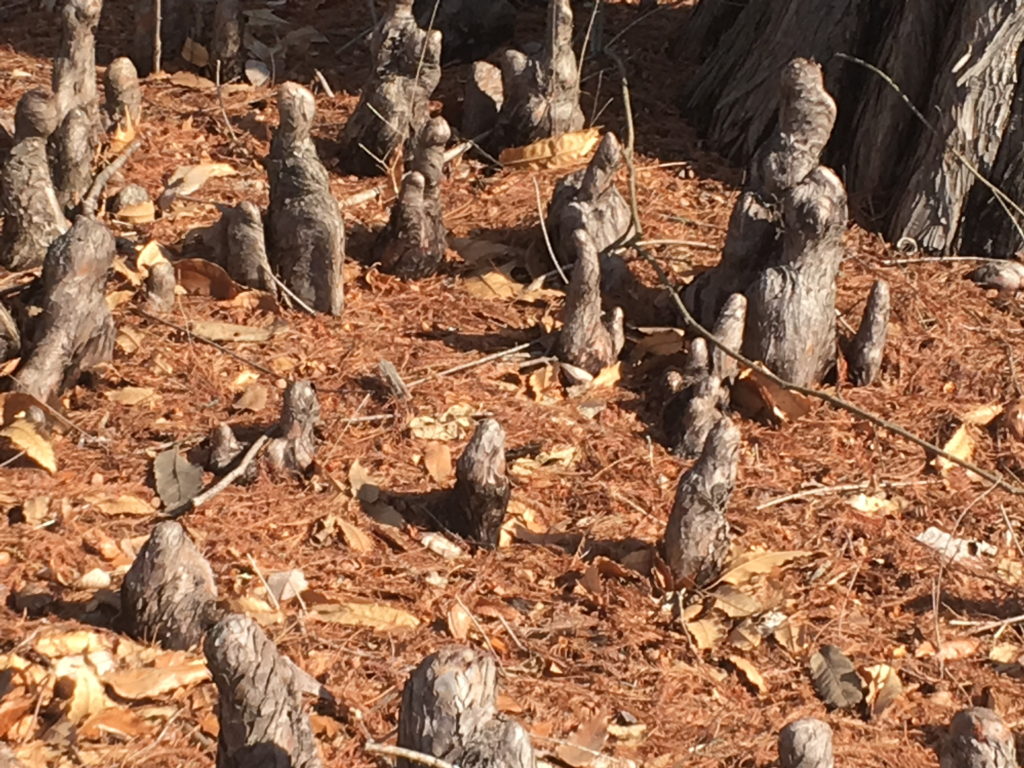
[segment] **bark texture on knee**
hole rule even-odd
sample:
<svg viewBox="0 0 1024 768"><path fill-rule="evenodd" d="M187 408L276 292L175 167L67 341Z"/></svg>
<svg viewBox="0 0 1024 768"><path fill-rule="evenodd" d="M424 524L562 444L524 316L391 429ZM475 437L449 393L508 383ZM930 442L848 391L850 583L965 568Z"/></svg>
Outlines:
<svg viewBox="0 0 1024 768"><path fill-rule="evenodd" d="M501 60L503 101L494 131L485 143L485 147L495 155L504 148L528 145L538 140L581 129L584 124L584 116L579 104L578 69L572 44L573 18L570 0L550 0L545 41L540 52L532 57L516 50L507 50Z"/></svg>
<svg viewBox="0 0 1024 768"><path fill-rule="evenodd" d="M67 113L60 125L48 140L48 155L52 177L58 201L64 211L69 212L76 210L89 189L93 178L92 169L94 156L97 148L95 123L83 107L76 107Z"/></svg>
<svg viewBox="0 0 1024 768"><path fill-rule="evenodd" d="M56 102L50 94L40 88L25 93L18 102L15 118L15 142L0 173L0 211L3 215L3 228L0 234L0 265L13 272L42 265L50 244L69 228L54 187L48 162L47 139L57 127Z"/></svg>
<svg viewBox="0 0 1024 768"><path fill-rule="evenodd" d="M850 380L857 386L865 386L872 383L880 370L886 341L891 306L889 286L885 280L878 279L873 285L856 335L851 343L848 361Z"/></svg>
<svg viewBox="0 0 1024 768"><path fill-rule="evenodd" d="M339 316L343 308L343 269L345 233L337 202L331 193L328 174L318 156L310 131L315 112L315 102L311 92L294 83L284 83L278 93L280 124L274 136L266 163L270 186L270 200L266 232L268 256L272 267L286 286L303 301L318 311Z"/></svg>
<svg viewBox="0 0 1024 768"><path fill-rule="evenodd" d="M463 768L534 768L536 762L529 735L519 723L498 712L495 701L497 693L496 668L492 657L470 648L453 646L426 657L414 671L404 688L399 719L398 745L457 764ZM415 763L399 758L397 768L416 768Z"/></svg>
<svg viewBox="0 0 1024 768"><path fill-rule="evenodd" d="M123 133L128 133L141 122L142 108L142 96L136 67L129 58L123 56L112 61L105 72L104 81L105 110L113 130Z"/></svg>
<svg viewBox="0 0 1024 768"><path fill-rule="evenodd" d="M592 238L585 229L576 229L572 235L573 247L576 256L565 305L565 320L558 339L557 353L561 360L592 375L615 362L624 344L623 316L620 309L614 308L606 318L602 309L600 257Z"/></svg>
<svg viewBox="0 0 1024 768"><path fill-rule="evenodd" d="M505 445L505 431L495 419L486 419L480 422L457 463L455 488L447 501L448 509L443 515L447 524L456 532L487 548L497 548L501 527L504 521L511 491L511 485L506 472Z"/></svg>
<svg viewBox="0 0 1024 768"><path fill-rule="evenodd" d="M443 176L444 148L450 136L450 130L444 118L436 117L426 124L416 139L410 173L403 180L399 196L392 208L388 223L378 236L373 248L374 259L380 261L382 269L405 279L414 279L432 276L437 273L443 261L447 245L447 231L443 221L440 193L440 184Z"/></svg>
<svg viewBox="0 0 1024 768"><path fill-rule="evenodd" d="M941 768L1016 768L1017 762L1014 734L998 714L989 709L977 707L959 711L952 720L947 737L942 745L940 759Z"/></svg>
<svg viewBox="0 0 1024 768"><path fill-rule="evenodd" d="M46 403L76 382L81 372L110 359L113 350L115 331L113 320L105 298L106 278L115 253L114 238L106 227L90 217L79 216L70 230L56 240L47 253L42 274L43 299L42 311L35 322L34 337L21 365L14 374L15 388Z"/></svg>
<svg viewBox="0 0 1024 768"><path fill-rule="evenodd" d="M413 14L413 0L390 0L388 16L376 32L372 46L374 65L355 110L346 124L342 134L341 168L344 172L362 176L374 176L386 173L395 155L410 138L416 135L429 118L428 100L440 81L441 32L435 30L420 29Z"/></svg>
<svg viewBox="0 0 1024 768"><path fill-rule="evenodd" d="M316 440L314 429L319 420L320 409L314 386L310 382L301 380L290 383L285 392L280 422L277 428L275 437L269 442L266 453L268 464L271 470L279 474L290 473L305 474L314 461L316 450Z"/></svg>
<svg viewBox="0 0 1024 768"><path fill-rule="evenodd" d="M608 132L604 136L587 168L568 175L557 184L547 214L547 225L556 254L563 263L569 263L575 256L573 234L576 229L583 228L589 233L598 251L602 254L613 244L624 242L631 230L631 213L628 203L615 185L615 176L623 162L622 146L614 133Z"/></svg>
<svg viewBox="0 0 1024 768"><path fill-rule="evenodd" d="M209 630L204 643L204 651L218 691L218 718L220 723L216 764L218 768L319 768L322 764L310 724L301 700L302 687L297 667L279 652L274 644L252 619L231 613L219 621Z"/></svg>
<svg viewBox="0 0 1024 768"><path fill-rule="evenodd" d="M823 721L812 718L803 718L790 723L780 731L778 743L780 768L834 768L834 763L831 727Z"/></svg>
<svg viewBox="0 0 1024 768"><path fill-rule="evenodd" d="M180 524L174 521L165 521L157 524L125 576L121 589L122 619L124 629L132 636L143 641L154 642L167 649L184 650L194 647L216 619L217 590L211 567Z"/></svg>
<svg viewBox="0 0 1024 768"><path fill-rule="evenodd" d="M98 128L98 105L95 57L95 30L99 21L103 0L65 0L61 14L61 35L58 52L54 60L52 86L57 102L58 119L63 120L67 113L76 108L84 109L95 129Z"/></svg>
<svg viewBox="0 0 1024 768"><path fill-rule="evenodd" d="M253 202L243 201L225 213L225 245L224 266L229 275L237 282L248 287L273 293L277 292L271 274L271 268L267 253L263 217L258 207Z"/></svg>
<svg viewBox="0 0 1024 768"><path fill-rule="evenodd" d="M664 538L664 556L678 587L692 588L706 586L720 575L729 551L729 528L725 513L727 504L735 483L740 439L739 429L727 418L722 417L709 433L702 452L696 463L681 476Z"/></svg>

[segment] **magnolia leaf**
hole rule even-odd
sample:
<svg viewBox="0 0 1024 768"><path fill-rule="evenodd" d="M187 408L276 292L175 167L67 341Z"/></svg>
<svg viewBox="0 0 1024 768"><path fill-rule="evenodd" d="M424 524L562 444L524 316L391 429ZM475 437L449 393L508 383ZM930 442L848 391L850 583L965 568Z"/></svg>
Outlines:
<svg viewBox="0 0 1024 768"><path fill-rule="evenodd" d="M202 489L203 475L202 469L191 463L179 453L175 446L157 455L154 460L153 469L156 490L166 509L176 509L186 504Z"/></svg>
<svg viewBox="0 0 1024 768"><path fill-rule="evenodd" d="M357 526L342 520L337 521L342 537L346 543L353 551L362 553L372 551L374 547L372 538Z"/></svg>
<svg viewBox="0 0 1024 768"><path fill-rule="evenodd" d="M0 431L0 437L6 438L16 452L23 452L25 456L42 468L53 474L57 472L57 463L54 450L50 442L39 433L34 423L22 418L16 418Z"/></svg>
<svg viewBox="0 0 1024 768"><path fill-rule="evenodd" d="M720 620L710 617L698 620L684 622L684 628L690 635L698 650L711 650L726 633Z"/></svg>
<svg viewBox="0 0 1024 768"><path fill-rule="evenodd" d="M810 656L809 664L813 685L817 694L829 707L837 709L849 709L858 705L864 699L863 683L850 660L836 646L826 645Z"/></svg>

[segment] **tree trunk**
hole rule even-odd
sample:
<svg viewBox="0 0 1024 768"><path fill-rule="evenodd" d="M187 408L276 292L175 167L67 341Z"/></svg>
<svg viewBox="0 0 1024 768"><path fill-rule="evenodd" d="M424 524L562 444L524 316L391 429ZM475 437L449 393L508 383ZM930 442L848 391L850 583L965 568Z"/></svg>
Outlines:
<svg viewBox="0 0 1024 768"><path fill-rule="evenodd" d="M278 91L279 127L273 139L266 164L270 185L270 200L267 224L267 247L271 266L293 293L316 310L335 315L341 314L343 307L343 268L345 232L337 202L331 193L328 174L318 156L310 131L315 112L315 102L311 92L294 83L284 83Z"/></svg>
<svg viewBox="0 0 1024 768"><path fill-rule="evenodd" d="M62 121L71 110L79 107L84 109L93 126L98 127L98 103L95 60L95 29L100 17L103 0L66 0L61 15L62 24L60 46L54 61L52 77L52 87L57 100L58 121Z"/></svg>
<svg viewBox="0 0 1024 768"><path fill-rule="evenodd" d="M313 463L316 451L316 441L314 429L319 420L320 409L314 386L309 381L299 381L290 382L285 392L280 423L276 430L276 437L269 442L266 454L269 467L272 471L280 474L291 473L304 475Z"/></svg>
<svg viewBox="0 0 1024 768"><path fill-rule="evenodd" d="M398 730L398 745L467 768L534 768L536 761L529 736L519 723L496 711L496 669L492 657L469 648L452 647L426 657L412 674L403 691ZM399 758L397 768L419 768L414 762Z"/></svg>
<svg viewBox="0 0 1024 768"><path fill-rule="evenodd" d="M373 246L373 258L380 262L383 270L405 279L419 279L437 274L443 261L447 245L447 231L443 221L440 188L443 175L444 149L450 137L450 129L443 118L437 117L426 124L417 136L410 172L403 180L399 196L392 208L388 223L379 234Z"/></svg>
<svg viewBox="0 0 1024 768"><path fill-rule="evenodd" d="M511 491L511 485L506 472L505 447L505 432L495 419L484 419L479 424L457 463L456 470L456 484L448 503L449 509L441 512L453 530L483 547L490 549L497 547Z"/></svg>
<svg viewBox="0 0 1024 768"><path fill-rule="evenodd" d="M779 768L834 768L834 763L831 728L826 722L812 718L804 718L790 723L781 730L779 736Z"/></svg>
<svg viewBox="0 0 1024 768"><path fill-rule="evenodd" d="M495 157L503 148L528 145L538 140L582 129L585 119L579 104L578 68L572 44L573 18L570 0L548 0L549 11L544 45L538 56L530 57L517 50L507 50L501 60L503 100L494 131L485 141L484 146Z"/></svg>
<svg viewBox="0 0 1024 768"><path fill-rule="evenodd" d="M165 649L186 650L195 646L209 627L217 620L217 591L211 567L180 524L174 521L165 521L157 524L125 576L121 590L121 621L127 634L147 642L155 642Z"/></svg>
<svg viewBox="0 0 1024 768"><path fill-rule="evenodd" d="M857 334L851 343L848 362L851 381L857 386L866 386L873 382L881 367L891 307L889 286L886 281L879 279L874 283L867 302Z"/></svg>
<svg viewBox="0 0 1024 768"><path fill-rule="evenodd" d="M47 253L42 274L43 301L41 314L35 322L34 339L22 363L13 376L16 390L30 394L45 403L50 401L76 382L80 372L109 359L113 351L115 328L105 297L106 278L114 257L115 247L114 238L104 225L89 217L79 216L70 230L56 240Z"/></svg>
<svg viewBox="0 0 1024 768"><path fill-rule="evenodd" d="M769 127L777 102L770 80L793 55L815 59L825 65L829 87L839 100L839 118L826 156L831 165L843 171L856 213L863 222L882 228L893 241L910 237L926 251L945 254L964 248L983 255L1007 257L1024 245L1024 240L1011 218L967 164L1018 200L1023 192L1021 143L1023 100L1018 93L1022 65L1019 54L1024 36L1024 5L1018 0L905 0L888 4L870 0L766 0L741 3L729 10L721 0L701 0L683 37L689 50L708 49L686 92L686 107L715 149L738 162L749 162ZM836 57L837 52L856 56L878 67L898 84L935 130L925 127L884 79L856 63Z"/></svg>
<svg viewBox="0 0 1024 768"><path fill-rule="evenodd" d="M426 31L418 26L412 10L413 0L390 0L389 16L375 34L373 45L374 66L355 110L346 124L341 138L342 150L340 165L343 172L363 176L377 176L386 173L394 160L394 156L410 138L416 135L429 118L428 100L440 81L441 34L438 30Z"/></svg>
<svg viewBox="0 0 1024 768"><path fill-rule="evenodd" d="M677 586L692 589L708 585L720 575L729 551L729 530L725 510L735 483L740 441L740 430L727 418L723 416L710 432L697 462L681 476L672 510L664 536L664 554Z"/></svg>
<svg viewBox="0 0 1024 768"><path fill-rule="evenodd" d="M219 694L218 717L220 726L216 764L218 768L318 768L322 765L312 731L301 701L302 681L296 666L280 654L274 644L251 618L233 614L225 617L210 629L204 643L204 651Z"/></svg>
<svg viewBox="0 0 1024 768"><path fill-rule="evenodd" d="M978 707L959 711L954 717L950 725L949 732L941 751L941 768L1016 768L1017 764L1015 742L1013 733L996 713L988 709Z"/></svg>

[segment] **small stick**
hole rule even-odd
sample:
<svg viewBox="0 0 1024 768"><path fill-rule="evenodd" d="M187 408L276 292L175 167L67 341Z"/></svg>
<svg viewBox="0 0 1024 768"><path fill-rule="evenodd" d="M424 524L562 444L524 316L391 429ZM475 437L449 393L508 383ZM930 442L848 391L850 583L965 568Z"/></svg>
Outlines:
<svg viewBox="0 0 1024 768"><path fill-rule="evenodd" d="M141 145L141 137L134 140L111 162L102 170L96 176L81 204L81 210L84 216L95 217L99 198L111 177L122 168L130 157Z"/></svg>
<svg viewBox="0 0 1024 768"><path fill-rule="evenodd" d="M956 256L924 257L900 259L890 259L881 261L880 264L884 266L900 266L913 264L930 263L961 262L980 262L994 261L994 259L986 257Z"/></svg>
<svg viewBox="0 0 1024 768"><path fill-rule="evenodd" d="M226 110L223 99L220 74L221 70L221 59L217 58L215 68L215 84L218 101L221 113L224 120L232 141L237 142L237 135L230 123Z"/></svg>
<svg viewBox="0 0 1024 768"><path fill-rule="evenodd" d="M284 294L289 300L293 302L308 314L316 316L316 311L307 304L292 291L288 287L272 270L264 265L264 271L271 280Z"/></svg>
<svg viewBox="0 0 1024 768"><path fill-rule="evenodd" d="M774 498L757 506L754 510L758 511L772 507L791 501L815 496L854 491L863 491L875 488L894 488L933 484L939 482L938 478L931 480L905 481L881 481L875 484L870 482L818 487L795 492Z"/></svg>
<svg viewBox="0 0 1024 768"><path fill-rule="evenodd" d="M543 211L540 190L536 177L534 177L533 182L535 190L536 204L541 228L547 251L555 267L557 272L564 284L568 284L568 279L554 251L547 228Z"/></svg>
<svg viewBox="0 0 1024 768"><path fill-rule="evenodd" d="M250 446L236 467L227 473L205 491L199 494L184 504L168 512L168 516L174 518L179 517L187 512L198 508L219 494L245 472L265 446L270 438L268 434L263 434Z"/></svg>
<svg viewBox="0 0 1024 768"><path fill-rule="evenodd" d="M153 52L152 70L154 75L159 75L162 70L162 4L161 0L153 0L154 21Z"/></svg>
<svg viewBox="0 0 1024 768"><path fill-rule="evenodd" d="M433 379L442 377L463 371L501 358L527 349L537 342L526 342L508 349L487 355L483 357L473 361L455 366L451 368L429 375L408 383L407 386L410 389Z"/></svg>
<svg viewBox="0 0 1024 768"><path fill-rule="evenodd" d="M459 768L459 766L436 757L413 750L401 747L376 743L368 741L364 746L364 750L370 753L390 756L404 759L432 768Z"/></svg>
<svg viewBox="0 0 1024 768"><path fill-rule="evenodd" d="M271 604L275 611L280 611L281 609L280 604L263 575L251 553L247 555L250 565L266 591Z"/></svg>
<svg viewBox="0 0 1024 768"><path fill-rule="evenodd" d="M334 98L335 94L327 81L325 77L319 69L315 69L314 73L317 80L320 84L328 98Z"/></svg>
<svg viewBox="0 0 1024 768"><path fill-rule="evenodd" d="M160 323L187 335L191 338L207 344L215 348L233 358L271 376L277 376L276 372L229 349L218 343L199 335L193 334L188 328L151 314L140 308L136 308L136 312L148 319Z"/></svg>
<svg viewBox="0 0 1024 768"><path fill-rule="evenodd" d="M682 246L717 251L719 247L705 242L689 240L642 240L635 243L638 247L661 246L665 245L672 246Z"/></svg>

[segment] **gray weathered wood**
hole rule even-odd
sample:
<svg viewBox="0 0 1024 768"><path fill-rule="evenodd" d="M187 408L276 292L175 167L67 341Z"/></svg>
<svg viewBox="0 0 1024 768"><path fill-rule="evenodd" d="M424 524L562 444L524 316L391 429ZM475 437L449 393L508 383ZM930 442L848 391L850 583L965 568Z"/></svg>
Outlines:
<svg viewBox="0 0 1024 768"><path fill-rule="evenodd" d="M263 217L258 207L253 202L243 201L224 213L225 224L224 233L225 238L224 267L233 280L242 285L276 294L276 287L273 280L266 247Z"/></svg>
<svg viewBox="0 0 1024 768"><path fill-rule="evenodd" d="M280 474L305 474L314 461L316 450L316 440L314 429L319 420L320 408L314 386L308 381L301 380L291 382L285 390L280 421L273 439L267 444L266 455L268 466L274 472Z"/></svg>
<svg viewBox="0 0 1024 768"><path fill-rule="evenodd" d="M443 175L444 149L450 135L448 123L438 116L423 126L415 141L410 173L403 179L399 196L392 207L388 222L378 235L373 247L373 258L381 263L382 270L406 279L416 279L432 276L438 272L443 261L447 245L447 230L443 221L440 188Z"/></svg>
<svg viewBox="0 0 1024 768"><path fill-rule="evenodd" d="M169 61L178 57L189 34L193 13L194 0L133 0L134 20L134 32L132 40L132 59L140 76L145 76L152 73L157 52L153 49L159 28L160 47L159 58L161 62Z"/></svg>
<svg viewBox="0 0 1024 768"><path fill-rule="evenodd" d="M56 98L58 121L62 121L69 111L82 107L95 129L99 129L99 108L95 59L95 30L99 21L103 0L65 0L61 13L61 34L58 52L55 57L52 75L52 88Z"/></svg>
<svg viewBox="0 0 1024 768"><path fill-rule="evenodd" d="M495 419L484 419L479 424L456 465L456 484L450 498L444 502L446 508L441 513L446 523L456 532L486 548L497 548L501 526L504 521L511 492L511 485L506 470L505 447L505 432Z"/></svg>
<svg viewBox="0 0 1024 768"><path fill-rule="evenodd" d="M602 310L600 257L592 238L585 229L577 229L573 234L575 262L566 299L563 326L558 337L557 354L561 360L594 375L617 360L625 341L622 310L615 307L605 318Z"/></svg>
<svg viewBox="0 0 1024 768"><path fill-rule="evenodd" d="M122 56L113 60L107 68L104 77L104 105L106 114L113 131L119 130L125 132L138 127L141 121L142 111L142 95L137 70L130 58Z"/></svg>
<svg viewBox="0 0 1024 768"><path fill-rule="evenodd" d="M949 732L940 751L940 768L1016 768L1017 762L1014 734L998 714L989 709L977 707L959 711L951 721Z"/></svg>
<svg viewBox="0 0 1024 768"><path fill-rule="evenodd" d="M285 83L279 88L277 101L281 122L275 134L265 163L270 183L270 201L266 227L266 244L271 267L294 294L316 310L334 315L341 314L344 302L343 285L343 266L345 242L344 227L337 202L331 193L328 174L318 156L310 131L315 112L315 100L309 91L296 83Z"/></svg>
<svg viewBox="0 0 1024 768"><path fill-rule="evenodd" d="M546 34L541 51L535 57L516 50L506 50L501 59L503 101L494 130L483 144L495 156L503 148L528 145L538 140L581 129L585 122L579 102L578 68L572 43L573 31L573 18L570 0L549 0Z"/></svg>
<svg viewBox="0 0 1024 768"><path fill-rule="evenodd" d="M494 65L484 61L477 61L472 64L467 82L463 101L462 124L462 134L467 138L475 138L493 129L503 102L501 70Z"/></svg>
<svg viewBox="0 0 1024 768"><path fill-rule="evenodd" d="M832 742L832 730L826 722L812 718L804 718L789 723L780 731L778 744L780 768L834 768L834 762Z"/></svg>
<svg viewBox="0 0 1024 768"><path fill-rule="evenodd" d="M681 476L664 538L664 556L678 587L693 588L707 585L719 576L729 552L729 528L725 513L727 504L735 483L739 451L740 431L728 418L722 417L710 431L700 456L694 465Z"/></svg>
<svg viewBox="0 0 1024 768"><path fill-rule="evenodd" d="M165 314L173 309L175 299L175 291L177 280L174 267L169 261L161 261L150 266L146 279L146 309L155 314Z"/></svg>
<svg viewBox="0 0 1024 768"><path fill-rule="evenodd" d="M105 297L106 278L115 253L114 238L105 226L90 217L79 216L72 227L55 241L46 254L42 275L42 310L34 324L34 331L21 365L14 373L15 389L32 395L43 402L48 402L74 384L81 372L110 359L114 346L115 328Z"/></svg>
<svg viewBox="0 0 1024 768"><path fill-rule="evenodd" d="M131 636L144 641L154 642L167 649L186 650L194 647L217 618L217 590L211 567L181 525L175 521L163 521L156 525L125 576L121 589L121 624Z"/></svg>
<svg viewBox="0 0 1024 768"><path fill-rule="evenodd" d="M419 131L429 118L428 102L440 79L441 34L438 30L427 31L419 27L413 14L413 0L390 0L386 18L375 34L372 46L374 62L370 76L363 88L359 102L344 128L341 139L342 147L340 166L344 172L362 176L382 175L390 168L396 154Z"/></svg>
<svg viewBox="0 0 1024 768"><path fill-rule="evenodd" d="M243 72L245 51L243 46L244 22L239 0L218 0L213 17L209 43L210 68L216 76L216 62L220 62L219 78L222 83L241 76Z"/></svg>
<svg viewBox="0 0 1024 768"><path fill-rule="evenodd" d="M92 169L94 156L97 148L95 123L83 107L75 107L67 113L63 121L48 140L48 156L52 178L58 201L64 211L70 213L76 210L88 191L93 179Z"/></svg>
<svg viewBox="0 0 1024 768"><path fill-rule="evenodd" d="M25 93L18 102L15 118L15 142L0 173L0 211L3 215L3 228L0 234L0 265L12 272L42 265L49 245L70 226L63 213L51 178L47 154L47 139L57 127L56 101L46 90L34 89Z"/></svg>
<svg viewBox="0 0 1024 768"><path fill-rule="evenodd" d="M450 647L426 657L414 671L404 687L398 727L398 745L445 760L464 768L534 768L536 761L528 733L518 722L498 712L496 705L496 668L492 657L470 648ZM397 768L420 768L409 760L399 758Z"/></svg>
<svg viewBox="0 0 1024 768"><path fill-rule="evenodd" d="M848 359L850 379L856 386L865 386L872 383L880 370L883 356L891 307L889 285L885 280L879 279L873 284L856 337L852 340Z"/></svg>
<svg viewBox="0 0 1024 768"><path fill-rule="evenodd" d="M322 764L312 730L301 700L303 680L296 666L279 652L275 645L252 619L231 613L209 629L203 648L219 695L217 711L220 723L216 764L218 768L319 768Z"/></svg>

